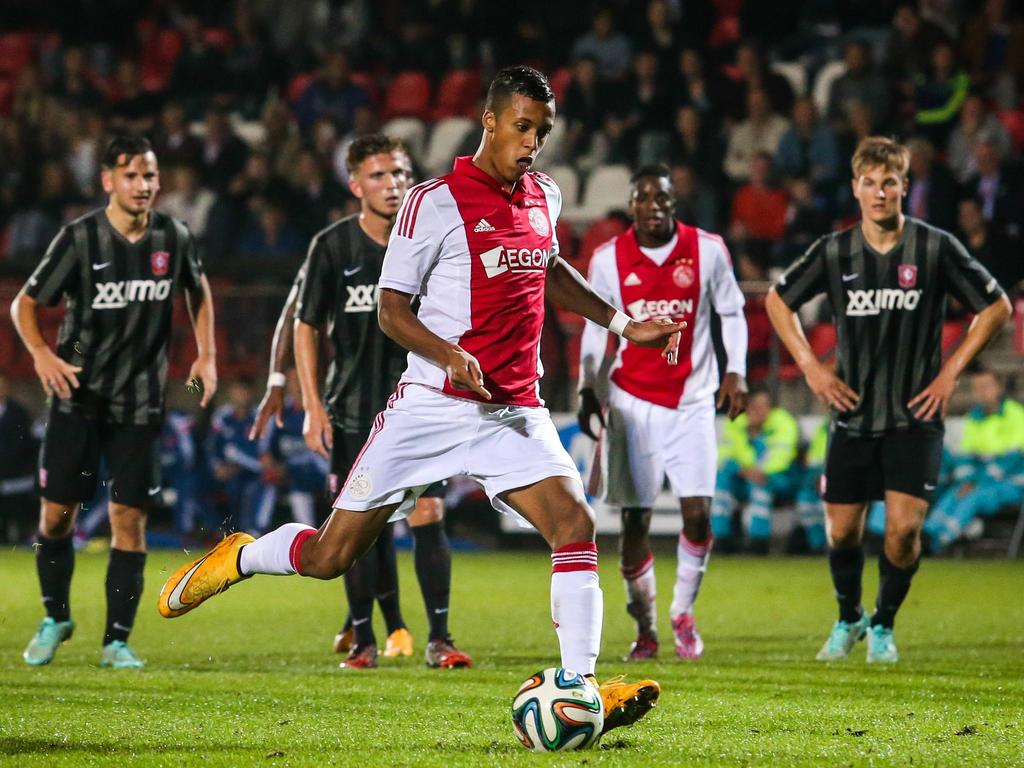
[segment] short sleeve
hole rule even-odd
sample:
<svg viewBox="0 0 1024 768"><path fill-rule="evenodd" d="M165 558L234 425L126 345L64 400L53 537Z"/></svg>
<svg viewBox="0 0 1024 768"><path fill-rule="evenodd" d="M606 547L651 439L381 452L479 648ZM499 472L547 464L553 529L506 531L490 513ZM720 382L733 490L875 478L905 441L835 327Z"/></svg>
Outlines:
<svg viewBox="0 0 1024 768"><path fill-rule="evenodd" d="M560 253L560 246L557 236L557 224L560 217L562 205L562 197L560 189L551 177L537 172L536 177L538 184L544 192L551 226L551 251L549 259L549 264L553 262Z"/></svg>
<svg viewBox="0 0 1024 768"><path fill-rule="evenodd" d="M43 258L29 278L25 286L25 293L40 303L49 306L55 306L64 294L72 290L78 285L79 277L74 239L68 227L63 227L50 244Z"/></svg>
<svg viewBox="0 0 1024 768"><path fill-rule="evenodd" d="M446 184L439 187L431 187L424 191L414 190L408 194L396 217L396 226L392 230L382 268L379 286L412 295L420 295L425 278L437 261L443 240L447 234L442 217L433 198L434 191L447 190Z"/></svg>
<svg viewBox="0 0 1024 768"><path fill-rule="evenodd" d="M335 302L335 290L337 281L329 255L322 238L318 236L311 242L305 263L300 270L296 280L299 285L297 303L295 316L301 321L314 326L320 326L325 323Z"/></svg>
<svg viewBox="0 0 1024 768"><path fill-rule="evenodd" d="M716 311L720 314L730 315L742 311L745 303L745 298L739 286L732 268L732 262L726 245L719 238L709 238L705 241L710 243L715 255L712 263L711 300Z"/></svg>
<svg viewBox="0 0 1024 768"><path fill-rule="evenodd" d="M189 290L198 290L202 284L203 266L196 239L192 233L186 229L186 237L183 256L184 260L180 276L182 287Z"/></svg>
<svg viewBox="0 0 1024 768"><path fill-rule="evenodd" d="M812 298L826 290L825 245L823 238L813 243L804 254L784 272L775 287L777 293L789 310L795 311Z"/></svg>
<svg viewBox="0 0 1024 768"><path fill-rule="evenodd" d="M942 267L950 293L973 312L979 312L993 303L1004 293L996 280L983 265L969 254L961 242L952 235L946 234L942 250Z"/></svg>

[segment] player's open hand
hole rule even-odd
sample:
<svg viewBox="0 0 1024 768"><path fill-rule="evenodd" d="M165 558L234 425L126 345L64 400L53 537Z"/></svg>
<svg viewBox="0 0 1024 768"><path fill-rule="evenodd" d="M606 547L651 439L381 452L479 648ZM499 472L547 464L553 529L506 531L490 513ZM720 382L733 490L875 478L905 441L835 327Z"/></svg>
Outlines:
<svg viewBox="0 0 1024 768"><path fill-rule="evenodd" d="M936 416L945 419L949 402L955 391L957 382L956 378L940 371L939 375L923 390L908 403L908 407L914 410L914 417L923 421L929 421Z"/></svg>
<svg viewBox="0 0 1024 768"><path fill-rule="evenodd" d="M594 390L590 388L584 388L579 393L580 401L577 415L579 427L583 433L592 439L597 440L597 431L593 427L593 419L596 417L599 426L602 430L605 426L601 405Z"/></svg>
<svg viewBox="0 0 1024 768"><path fill-rule="evenodd" d="M71 364L59 357L47 346L41 346L32 352L35 370L47 396L56 395L61 399L68 399L71 395L71 390L80 387L76 374L81 372L83 368Z"/></svg>
<svg viewBox="0 0 1024 768"><path fill-rule="evenodd" d="M268 386L266 391L258 407L257 414L248 436L250 440L257 440L261 438L272 415L278 427L283 428L284 386Z"/></svg>
<svg viewBox="0 0 1024 768"><path fill-rule="evenodd" d="M202 397L200 407L206 407L216 393L218 382L215 357L211 355L201 355L195 360L190 369L188 381L190 384L197 381L202 384Z"/></svg>
<svg viewBox="0 0 1024 768"><path fill-rule="evenodd" d="M493 398L490 393L484 386L482 370L476 358L457 345L452 345L451 352L445 367L448 378L455 390L471 390L475 392L486 400Z"/></svg>
<svg viewBox="0 0 1024 768"><path fill-rule="evenodd" d="M303 434L307 447L324 457L328 459L330 450L333 446L333 432L331 424L322 403L318 400L314 405L306 410L303 428Z"/></svg>
<svg viewBox="0 0 1024 768"><path fill-rule="evenodd" d="M859 395L837 376L832 369L816 361L815 364L804 373L808 386L822 404L841 412L849 412L855 408L859 400Z"/></svg>
<svg viewBox="0 0 1024 768"><path fill-rule="evenodd" d="M678 349L680 341L680 331L686 327L686 322L675 323L666 318L657 318L651 321L639 322L631 320L627 325L623 335L631 343L644 347L663 347L662 355L670 365L675 365L678 357Z"/></svg>
<svg viewBox="0 0 1024 768"><path fill-rule="evenodd" d="M748 388L745 378L737 373L726 373L721 386L717 395L716 408L721 410L728 401L729 407L727 415L731 421L746 410L748 395Z"/></svg>

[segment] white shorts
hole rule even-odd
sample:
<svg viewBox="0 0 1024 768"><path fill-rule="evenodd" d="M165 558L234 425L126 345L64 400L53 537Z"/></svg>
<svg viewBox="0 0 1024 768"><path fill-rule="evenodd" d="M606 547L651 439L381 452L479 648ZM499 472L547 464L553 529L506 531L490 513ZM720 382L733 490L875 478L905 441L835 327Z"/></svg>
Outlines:
<svg viewBox="0 0 1024 768"><path fill-rule="evenodd" d="M527 486L549 477L564 476L582 484L579 471L562 444L547 408L491 405L455 398L418 384L399 384L386 409L375 418L374 426L333 506L350 511L365 511L390 504L401 503L392 520L410 513L418 496L430 485L457 475L466 475L480 482L496 510L522 519L499 496L506 491Z"/></svg>
<svg viewBox="0 0 1024 768"><path fill-rule="evenodd" d="M650 508L661 490L666 476L674 495L680 498L714 496L717 459L714 400L672 409L640 399L610 383L604 430L598 448L604 501L611 506Z"/></svg>

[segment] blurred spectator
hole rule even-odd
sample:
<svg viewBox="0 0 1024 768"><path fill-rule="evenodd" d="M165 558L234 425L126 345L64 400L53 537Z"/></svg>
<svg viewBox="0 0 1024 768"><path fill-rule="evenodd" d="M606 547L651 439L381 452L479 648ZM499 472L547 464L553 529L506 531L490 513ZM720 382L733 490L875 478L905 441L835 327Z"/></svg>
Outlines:
<svg viewBox="0 0 1024 768"><path fill-rule="evenodd" d="M659 70L663 73L671 72L676 63L676 56L679 49L680 31L677 22L672 16L672 11L667 0L648 0L644 20L638 36L638 49L652 52L658 59ZM692 26L692 20L687 19L687 25Z"/></svg>
<svg viewBox="0 0 1024 768"><path fill-rule="evenodd" d="M780 140L774 163L777 171L784 177L807 176L819 188L834 182L839 175L840 161L837 139L830 126L819 118L813 99L802 97L795 101L792 113L792 124Z"/></svg>
<svg viewBox="0 0 1024 768"><path fill-rule="evenodd" d="M30 62L24 66L18 75L15 82L11 112L12 117L25 126L35 130L40 128L43 121L45 103L47 98L41 86L39 71L36 65Z"/></svg>
<svg viewBox="0 0 1024 768"><path fill-rule="evenodd" d="M216 195L209 190L200 187L198 172L193 166L181 165L171 169L172 183L172 191L161 194L158 203L158 208L186 223L193 234L203 241L205 237L210 212L216 201Z"/></svg>
<svg viewBox="0 0 1024 768"><path fill-rule="evenodd" d="M143 90L137 66L131 59L123 59L118 63L115 75L115 83L112 93L113 101L109 109L111 130L130 133L150 134L156 126L156 117L160 110L161 101L159 96Z"/></svg>
<svg viewBox="0 0 1024 768"><path fill-rule="evenodd" d="M905 212L909 215L946 230L952 230L956 222L957 185L952 175L945 166L935 161L935 149L929 141L923 138L915 138L906 143L910 151L910 182L904 206Z"/></svg>
<svg viewBox="0 0 1024 768"><path fill-rule="evenodd" d="M178 532L187 537L196 538L201 526L209 522L202 502L203 472L195 439L195 416L189 412L173 409L168 412L164 423L160 449L162 478L165 488L173 491L175 523Z"/></svg>
<svg viewBox="0 0 1024 768"><path fill-rule="evenodd" d="M224 91L231 96L232 103L245 119L256 119L259 115L263 101L272 82L268 47L263 30L258 27L254 14L246 2L235 3L231 43L224 55L223 61L224 81Z"/></svg>
<svg viewBox="0 0 1024 768"><path fill-rule="evenodd" d="M42 164L38 192L32 205L15 213L10 224L9 237L9 255L13 258L36 260L40 258L65 221L65 209L69 206L81 204L81 198L73 186L66 166L58 160L49 160Z"/></svg>
<svg viewBox="0 0 1024 768"><path fill-rule="evenodd" d="M947 35L933 22L923 19L917 7L913 3L907 2L899 5L893 18L893 29L887 42L884 63L884 71L887 76L897 81L925 75L931 63L932 52L938 44L949 41Z"/></svg>
<svg viewBox="0 0 1024 768"><path fill-rule="evenodd" d="M985 0L984 4L966 23L962 39L962 52L973 81L982 87L1006 109L1015 106L1017 89L1024 74L1024 22L1013 7L1004 0Z"/></svg>
<svg viewBox="0 0 1024 768"><path fill-rule="evenodd" d="M200 139L190 133L184 107L181 102L175 100L166 102L161 111L159 124L154 137L154 150L160 163L167 166L184 165L198 167L202 161L204 148Z"/></svg>
<svg viewBox="0 0 1024 768"><path fill-rule="evenodd" d="M67 165L75 186L88 200L95 200L99 192L100 156L104 149L106 138L106 127L102 118L97 112L80 110L68 114L68 131L69 137L67 153Z"/></svg>
<svg viewBox="0 0 1024 768"><path fill-rule="evenodd" d="M357 108L368 103L369 98L365 89L351 81L348 55L339 51L335 51L327 55L324 65L316 80L307 87L300 97L295 107L297 120L303 130L308 129L318 117L325 117L331 120L340 134L346 133L351 129Z"/></svg>
<svg viewBox="0 0 1024 768"><path fill-rule="evenodd" d="M1014 240L1020 239L1024 200L1022 193L1020 176L1016 169L1003 162L996 145L984 137L976 141L975 150L976 173L968 179L964 187L969 194L977 197L981 203L983 219L998 233Z"/></svg>
<svg viewBox="0 0 1024 768"><path fill-rule="evenodd" d="M300 234L306 238L310 238L329 223L340 218L346 195L340 184L326 173L320 159L310 150L303 150L291 176L293 221Z"/></svg>
<svg viewBox="0 0 1024 768"><path fill-rule="evenodd" d="M254 213L251 222L244 232L238 245L239 256L247 258L284 260L303 253L305 242L299 233L289 225L284 208L279 201L268 199L260 199L254 206Z"/></svg>
<svg viewBox="0 0 1024 768"><path fill-rule="evenodd" d="M679 80L674 89L678 103L694 107L711 128L717 130L717 121L724 111L732 90L731 84L723 77L713 72L708 72L700 52L693 48L686 48L679 55Z"/></svg>
<svg viewBox="0 0 1024 768"><path fill-rule="evenodd" d="M782 242L783 246L782 261L778 266L786 266L806 251L812 243L831 229L831 222L827 214L816 204L813 187L809 179L797 177L788 184L789 202L785 217L785 230Z"/></svg>
<svg viewBox="0 0 1024 768"><path fill-rule="evenodd" d="M196 15L186 15L182 22L181 29L184 40L184 45L175 63L170 83L170 89L174 96L182 102L190 119L198 119L213 94L219 91L224 83L223 55L221 51L207 44L201 19Z"/></svg>
<svg viewBox="0 0 1024 768"><path fill-rule="evenodd" d="M659 59L652 51L639 51L634 58L631 77L626 87L619 89L620 98L616 109L622 120L624 149L630 163L639 164L662 161L668 140L668 127L669 102L667 93L659 76ZM642 141L646 144L645 157L638 160L637 155Z"/></svg>
<svg viewBox="0 0 1024 768"><path fill-rule="evenodd" d="M225 190L231 181L244 167L248 153L247 145L232 131L227 113L219 107L212 107L206 111L202 153L201 178L203 185L217 192Z"/></svg>
<svg viewBox="0 0 1024 768"><path fill-rule="evenodd" d="M575 61L571 79L566 89L562 111L567 124L566 142L571 156L589 153L594 134L600 130L607 113L607 92L598 81L597 60L592 56L582 56Z"/></svg>
<svg viewBox="0 0 1024 768"><path fill-rule="evenodd" d="M969 89L970 80L966 72L958 65L954 48L950 43L943 42L935 47L927 77L918 76L914 91L915 122L918 130L922 132L937 146L944 146Z"/></svg>
<svg viewBox="0 0 1024 768"><path fill-rule="evenodd" d="M675 130L671 137L669 155L673 164L683 164L692 167L702 185L719 186L723 178L724 147L716 132L705 124L703 115L694 106L683 106L676 110Z"/></svg>
<svg viewBox="0 0 1024 768"><path fill-rule="evenodd" d="M958 182L963 183L977 172L975 161L975 145L983 137L995 146L1000 157L1008 157L1012 150L1011 139L1007 130L1000 120L990 112L981 96L977 95L968 95L964 102L959 117L959 122L952 130L946 152L946 161Z"/></svg>
<svg viewBox="0 0 1024 768"><path fill-rule="evenodd" d="M590 56L596 60L600 78L607 80L619 80L625 76L630 64L632 52L632 44L629 38L616 30L614 14L609 8L602 8L594 15L590 31L577 39L572 48L572 59L578 59L584 56Z"/></svg>
<svg viewBox="0 0 1024 768"><path fill-rule="evenodd" d="M999 230L988 226L982 214L982 204L974 197L965 197L959 201L958 235L971 254L988 269L1004 289L1011 293L1017 284L1024 280L1024 258L1021 254L1019 244L1009 239Z"/></svg>
<svg viewBox="0 0 1024 768"><path fill-rule="evenodd" d="M826 543L825 520L825 509L821 494L822 481L831 419L827 417L822 419L814 432L807 449L800 484L796 494L796 507L798 523L804 532L806 543L806 551L810 553L824 553Z"/></svg>
<svg viewBox="0 0 1024 768"><path fill-rule="evenodd" d="M870 108L876 122L883 124L888 120L890 109L890 90L886 80L876 72L868 46L860 41L851 41L844 47L844 60L847 70L833 82L829 93L828 112L830 118L841 118L847 115L853 103L863 104Z"/></svg>
<svg viewBox="0 0 1024 768"><path fill-rule="evenodd" d="M770 260L771 244L782 239L785 234L788 197L785 191L770 184L772 166L771 155L763 152L757 154L752 161L749 183L739 189L733 199L729 233L732 240L746 243L746 249L756 261L764 264Z"/></svg>
<svg viewBox="0 0 1024 768"><path fill-rule="evenodd" d="M676 200L675 217L687 224L717 234L720 230L720 205L716 192L716 188L712 185L700 182L693 168L689 165L677 164L672 167L671 172L672 185Z"/></svg>
<svg viewBox="0 0 1024 768"><path fill-rule="evenodd" d="M272 99L267 102L263 109L262 120L264 135L258 149L271 159L273 174L283 178L289 175L297 162L302 146L301 138L292 115L286 104L280 100Z"/></svg>
<svg viewBox="0 0 1024 768"><path fill-rule="evenodd" d="M70 46L65 49L62 61L61 77L52 90L53 95L65 102L79 107L93 109L101 106L103 98L101 93L95 86L89 71L84 50L78 46Z"/></svg>
<svg viewBox="0 0 1024 768"><path fill-rule="evenodd" d="M35 468L37 447L32 431L32 420L27 410L17 401L10 397L7 378L0 372L0 540L12 543L19 543L28 539L36 527L38 508L34 493Z"/></svg>
<svg viewBox="0 0 1024 768"><path fill-rule="evenodd" d="M788 80L783 76L771 70L759 45L751 40L743 43L736 50L736 68L739 78L734 87L734 95L732 115L735 120L742 120L749 111L749 94L753 91L761 91L766 94L771 111L781 115L789 114L793 105L794 95Z"/></svg>
<svg viewBox="0 0 1024 768"><path fill-rule="evenodd" d="M748 118L735 126L730 137L724 163L724 168L727 175L734 183L746 182L750 178L752 159L759 153L767 153L770 158L775 155L782 136L790 126L786 119L772 112L768 96L764 91L755 89L747 94Z"/></svg>

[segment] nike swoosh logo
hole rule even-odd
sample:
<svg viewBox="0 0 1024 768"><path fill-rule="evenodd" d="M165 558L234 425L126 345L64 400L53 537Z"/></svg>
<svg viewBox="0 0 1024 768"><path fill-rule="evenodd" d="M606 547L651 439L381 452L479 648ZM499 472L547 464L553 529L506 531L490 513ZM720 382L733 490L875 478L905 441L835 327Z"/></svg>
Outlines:
<svg viewBox="0 0 1024 768"><path fill-rule="evenodd" d="M446 609L434 609L434 614L442 614L447 613L449 609L445 608Z"/></svg>
<svg viewBox="0 0 1024 768"><path fill-rule="evenodd" d="M859 273L854 273L849 275L843 274L841 277L843 282L847 282L851 281L855 279L859 276Z"/></svg>
<svg viewBox="0 0 1024 768"><path fill-rule="evenodd" d="M148 495L155 495L161 491L162 487L163 486L155 486L157 487L149 488L148 491Z"/></svg>
<svg viewBox="0 0 1024 768"><path fill-rule="evenodd" d="M930 491L930 490L934 490L936 486L932 484L926 484L928 483L924 484L924 489Z"/></svg>
<svg viewBox="0 0 1024 768"><path fill-rule="evenodd" d="M91 268L95 271L101 270L113 263L109 261L101 264L93 264Z"/></svg>
<svg viewBox="0 0 1024 768"><path fill-rule="evenodd" d="M168 605L171 610L180 610L188 606L181 602L181 596L190 579L208 557L204 557L196 563L195 563L178 583L168 598Z"/></svg>
<svg viewBox="0 0 1024 768"><path fill-rule="evenodd" d="M346 277L353 275L361 271L362 267L363 266L359 266L351 269L343 269L343 275Z"/></svg>
<svg viewBox="0 0 1024 768"><path fill-rule="evenodd" d="M128 625L127 627L116 622L111 625L116 629L126 632L130 632L132 628Z"/></svg>

